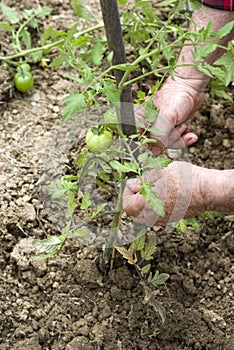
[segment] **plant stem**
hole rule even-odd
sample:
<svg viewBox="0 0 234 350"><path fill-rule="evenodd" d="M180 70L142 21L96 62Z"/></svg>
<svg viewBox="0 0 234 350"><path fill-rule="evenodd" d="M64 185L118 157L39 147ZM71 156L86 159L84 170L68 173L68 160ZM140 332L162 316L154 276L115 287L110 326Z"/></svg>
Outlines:
<svg viewBox="0 0 234 350"><path fill-rule="evenodd" d="M64 39L60 39L60 40L50 44L45 45L40 47L29 49L23 50L19 52L9 56L0 56L0 60L3 61L8 61L13 60L20 57L26 56L26 55L34 53L40 51L49 49L54 47L64 42L66 40Z"/></svg>
<svg viewBox="0 0 234 350"><path fill-rule="evenodd" d="M34 14L30 17L23 23L22 24L19 28L16 34L16 44L17 48L19 51L20 52L24 51L21 48L19 37L21 32L34 17L36 17L36 14Z"/></svg>
<svg viewBox="0 0 234 350"><path fill-rule="evenodd" d="M59 45L65 42L66 38L64 38L52 43L38 47L29 49L21 50L20 45L21 44L17 44L18 49L19 47L20 52L18 52L12 55L6 56L0 56L0 61L8 61L13 60L17 58L25 56L36 52L50 49ZM74 34L75 38L79 37L87 33L104 27L104 25L103 24L99 24L89 28L88 28L80 32L75 35ZM16 43L18 42L18 38L16 35ZM23 29L21 26L18 32Z"/></svg>
<svg viewBox="0 0 234 350"><path fill-rule="evenodd" d="M124 181L121 181L120 184L120 188L118 193L118 197L115 209L115 211L111 227L108 244L110 246L114 246L115 236L116 238L117 231L120 225L120 223L122 212L122 199L124 188Z"/></svg>

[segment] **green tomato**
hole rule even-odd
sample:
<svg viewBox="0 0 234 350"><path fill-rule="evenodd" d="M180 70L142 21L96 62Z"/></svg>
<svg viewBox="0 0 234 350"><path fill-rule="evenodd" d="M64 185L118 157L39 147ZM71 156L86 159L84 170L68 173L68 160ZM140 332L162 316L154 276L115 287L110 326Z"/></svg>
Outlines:
<svg viewBox="0 0 234 350"><path fill-rule="evenodd" d="M31 73L32 72L26 71L27 72L22 71L20 72L18 71L14 76L14 83L17 90L21 92L28 92L32 87L34 83L34 79Z"/></svg>
<svg viewBox="0 0 234 350"><path fill-rule="evenodd" d="M102 151L106 149L111 145L113 138L111 131L107 130L104 126L100 125L101 126L93 127L88 129L86 135L86 144L89 150L97 152L98 151Z"/></svg>

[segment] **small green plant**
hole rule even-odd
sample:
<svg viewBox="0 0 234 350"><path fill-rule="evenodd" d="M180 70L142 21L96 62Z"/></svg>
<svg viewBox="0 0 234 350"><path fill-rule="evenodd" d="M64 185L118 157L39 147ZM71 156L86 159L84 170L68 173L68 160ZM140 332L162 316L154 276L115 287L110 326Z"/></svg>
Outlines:
<svg viewBox="0 0 234 350"><path fill-rule="evenodd" d="M0 57L0 60L7 62L11 62L21 57L30 56L33 62L38 62L42 60L43 56L43 50L50 49L54 44L47 46L46 41L49 36L49 29L41 36L41 40L42 46L40 47L33 48L33 41L31 31L39 32L39 21L45 19L52 11L52 9L46 6L38 6L37 8L28 10L23 10L20 14L13 9L2 2L0 5L2 11L7 21L8 22L1 22L0 27L10 33L11 37L11 46L14 52L11 56ZM59 44L57 42L55 45Z"/></svg>

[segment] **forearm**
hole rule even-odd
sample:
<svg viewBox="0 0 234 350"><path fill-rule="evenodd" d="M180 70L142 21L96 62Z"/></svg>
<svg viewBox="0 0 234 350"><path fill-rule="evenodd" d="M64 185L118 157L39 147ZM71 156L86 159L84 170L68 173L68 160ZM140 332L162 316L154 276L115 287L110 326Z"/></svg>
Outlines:
<svg viewBox="0 0 234 350"><path fill-rule="evenodd" d="M224 11L211 8L204 6L199 10L193 12L191 21L190 25L190 29L197 31L207 26L210 20L213 26L213 31L216 32L225 25L230 22L234 20L234 12ZM204 89L209 81L209 77L204 74L200 72L193 66L185 66L176 68L175 75L184 79L190 79L196 83L196 79L199 87ZM194 62L193 56L194 46L190 42L186 42L180 53L178 60L178 64L193 64ZM212 65L224 52L224 49L218 47L216 50L209 54L206 58L206 62ZM231 33L226 36L219 41L220 46L226 47L229 41L233 39L234 33L234 28Z"/></svg>
<svg viewBox="0 0 234 350"><path fill-rule="evenodd" d="M223 213L234 213L234 170L217 170L195 167L193 172L198 175L199 181L199 192L201 196L203 201L203 205L205 210L212 210Z"/></svg>

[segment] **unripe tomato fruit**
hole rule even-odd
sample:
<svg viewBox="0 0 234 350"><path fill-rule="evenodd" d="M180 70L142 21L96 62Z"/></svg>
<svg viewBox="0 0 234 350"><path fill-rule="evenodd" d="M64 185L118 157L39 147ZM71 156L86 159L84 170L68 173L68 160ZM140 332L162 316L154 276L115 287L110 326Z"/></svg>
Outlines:
<svg viewBox="0 0 234 350"><path fill-rule="evenodd" d="M34 83L34 79L30 71L30 65L26 63L23 63L19 65L16 70L16 74L14 76L14 83L17 90L21 92L28 92L32 87Z"/></svg>
<svg viewBox="0 0 234 350"><path fill-rule="evenodd" d="M28 92L32 87L34 83L34 79L31 73L29 72L23 73L19 73L19 72L15 74L14 79L14 83L17 90L21 92Z"/></svg>
<svg viewBox="0 0 234 350"><path fill-rule="evenodd" d="M107 130L103 125L99 125L101 126L93 127L88 129L86 135L86 144L89 150L97 152L98 151L102 151L106 149L111 145L113 138L111 131Z"/></svg>

